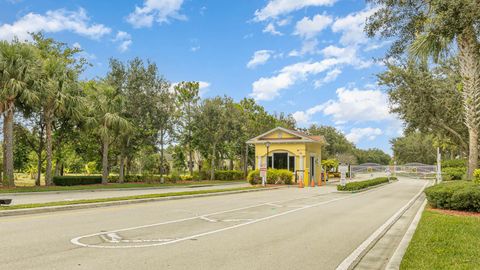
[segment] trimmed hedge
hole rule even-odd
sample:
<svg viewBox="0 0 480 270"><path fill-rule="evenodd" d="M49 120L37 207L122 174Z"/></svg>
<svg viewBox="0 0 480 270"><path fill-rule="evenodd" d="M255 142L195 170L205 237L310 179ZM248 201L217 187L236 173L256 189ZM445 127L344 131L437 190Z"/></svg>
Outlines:
<svg viewBox="0 0 480 270"><path fill-rule="evenodd" d="M54 176L53 179L53 183L58 186L69 186L82 185L101 184L102 180L102 176Z"/></svg>
<svg viewBox="0 0 480 270"><path fill-rule="evenodd" d="M430 206L436 208L476 212L480 212L480 185L469 181L454 181L452 182L446 182L427 188L425 191L426 196Z"/></svg>
<svg viewBox="0 0 480 270"><path fill-rule="evenodd" d="M467 161L464 159L454 159L452 160L444 160L441 162L442 168L463 167L466 167L467 165Z"/></svg>
<svg viewBox="0 0 480 270"><path fill-rule="evenodd" d="M244 173L243 171L235 170L217 170L219 171L215 171L215 180L244 180Z"/></svg>
<svg viewBox="0 0 480 270"><path fill-rule="evenodd" d="M282 169L268 169L267 172L267 184L288 184L286 185L292 184L293 180L293 174L291 171ZM261 184L262 183L262 179L260 176L260 171L258 170L254 170L249 173L247 177L248 182L253 185Z"/></svg>
<svg viewBox="0 0 480 270"><path fill-rule="evenodd" d="M387 177L378 177L380 178L376 178L368 180L348 183L344 186L340 185L337 185L337 190L342 191L356 191L367 188L371 186L373 186L389 182L389 178ZM391 180L396 180L396 178L394 177L390 177Z"/></svg>
<svg viewBox="0 0 480 270"><path fill-rule="evenodd" d="M466 167L445 167L447 168L442 168L442 172L443 178L445 181L456 180L462 180L466 173Z"/></svg>

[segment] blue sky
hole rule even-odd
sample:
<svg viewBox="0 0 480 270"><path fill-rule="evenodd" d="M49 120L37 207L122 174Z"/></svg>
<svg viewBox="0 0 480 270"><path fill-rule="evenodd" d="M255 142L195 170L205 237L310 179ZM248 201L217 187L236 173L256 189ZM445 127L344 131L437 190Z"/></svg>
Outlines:
<svg viewBox="0 0 480 270"><path fill-rule="evenodd" d="M253 97L270 112L283 112L293 114L301 128L314 123L336 126L361 148L379 147L391 154L389 139L401 135L402 125L396 117L388 112L387 96L376 84L376 74L385 68L373 59L382 57L389 45L388 41L375 40L366 38L362 31L365 18L376 9L361 0L251 0L234 1L212 0L136 0L128 1L46 0L0 0L0 39L10 40L15 36L28 39L28 32L43 31L48 36L82 48L83 55L94 65L83 74L86 79L104 75L108 69L108 59L112 57L127 60L136 56L156 62L161 73L172 82L195 80L201 82L202 96L207 97L226 94L237 100L247 97Z"/></svg>

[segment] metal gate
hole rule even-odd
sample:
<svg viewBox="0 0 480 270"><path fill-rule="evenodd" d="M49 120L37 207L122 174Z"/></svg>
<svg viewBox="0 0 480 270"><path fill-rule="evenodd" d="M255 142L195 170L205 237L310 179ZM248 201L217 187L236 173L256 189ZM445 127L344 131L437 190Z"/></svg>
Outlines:
<svg viewBox="0 0 480 270"><path fill-rule="evenodd" d="M373 163L365 163L358 165L351 165L350 169L353 178L363 180L363 178L368 179L379 177L392 176L405 176L414 178L425 179L435 179L437 171L437 165L430 165L419 163L410 163L403 165L384 165Z"/></svg>

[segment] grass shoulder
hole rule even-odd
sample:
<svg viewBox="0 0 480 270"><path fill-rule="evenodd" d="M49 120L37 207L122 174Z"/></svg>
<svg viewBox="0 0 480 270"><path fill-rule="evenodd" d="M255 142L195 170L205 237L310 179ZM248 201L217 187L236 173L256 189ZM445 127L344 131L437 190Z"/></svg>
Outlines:
<svg viewBox="0 0 480 270"><path fill-rule="evenodd" d="M446 269L450 270L471 269L480 269L480 217L470 216L454 216L427 209L423 214L419 224L411 242L402 261L400 269L405 270L429 270L434 269L439 270Z"/></svg>

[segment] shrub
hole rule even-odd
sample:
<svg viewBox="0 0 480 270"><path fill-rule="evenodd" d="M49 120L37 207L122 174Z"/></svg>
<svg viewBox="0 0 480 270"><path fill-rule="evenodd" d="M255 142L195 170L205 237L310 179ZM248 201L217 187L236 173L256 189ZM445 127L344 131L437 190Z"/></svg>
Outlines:
<svg viewBox="0 0 480 270"><path fill-rule="evenodd" d="M474 172L474 182L478 184L480 184L480 169L476 169Z"/></svg>
<svg viewBox="0 0 480 270"><path fill-rule="evenodd" d="M183 181L191 181L193 180L193 176L191 175L182 175L181 178Z"/></svg>
<svg viewBox="0 0 480 270"><path fill-rule="evenodd" d="M368 187L377 185L389 182L389 178L387 177L378 177L380 178L376 178L368 180L348 183L344 186L341 185L337 185L337 190L342 191L356 191L367 188ZM394 177L390 177L391 180L396 180L396 178Z"/></svg>
<svg viewBox="0 0 480 270"><path fill-rule="evenodd" d="M456 181L452 182L446 182L427 188L425 192L429 205L435 208L480 212L480 185L466 181Z"/></svg>
<svg viewBox="0 0 480 270"><path fill-rule="evenodd" d="M443 160L441 164L442 166L442 168L451 168L462 167L466 167L467 165L466 160L464 159L454 159L452 160Z"/></svg>
<svg viewBox="0 0 480 270"><path fill-rule="evenodd" d="M293 174L291 171L282 169L268 169L267 174L267 184L292 184ZM247 179L251 185L261 184L262 180L259 170L256 170L252 171L248 174Z"/></svg>
<svg viewBox="0 0 480 270"><path fill-rule="evenodd" d="M462 179L466 173L466 167L448 167L442 169L442 175L445 175L446 179L451 180L462 180Z"/></svg>
<svg viewBox="0 0 480 270"><path fill-rule="evenodd" d="M101 176L54 176L53 179L53 183L58 186L65 186L84 185L99 184L103 181Z"/></svg>
<svg viewBox="0 0 480 270"><path fill-rule="evenodd" d="M215 171L215 180L242 180L244 179L244 175L243 171L235 170L217 170L219 171Z"/></svg>

